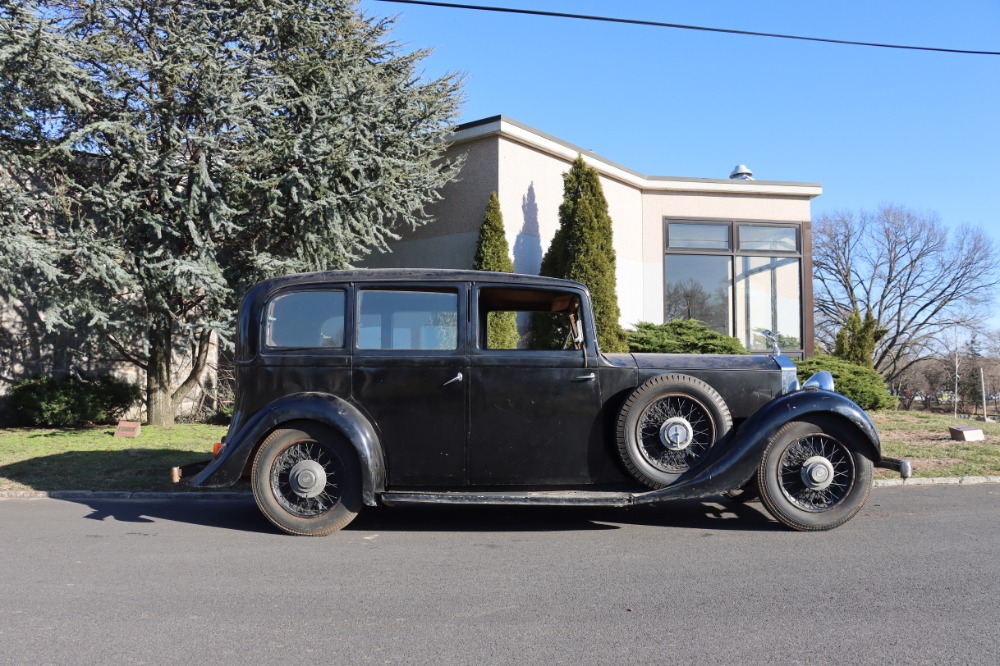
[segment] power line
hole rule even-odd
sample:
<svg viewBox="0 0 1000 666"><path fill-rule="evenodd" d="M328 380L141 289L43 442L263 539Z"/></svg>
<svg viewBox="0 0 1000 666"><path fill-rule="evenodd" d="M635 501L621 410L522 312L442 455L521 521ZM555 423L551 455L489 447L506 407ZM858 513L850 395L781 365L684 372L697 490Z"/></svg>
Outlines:
<svg viewBox="0 0 1000 666"><path fill-rule="evenodd" d="M1000 56L999 51L972 50L867 42L741 30L659 22L653 21L544 11L491 6L486 6L438 2L427 0L377 0L383 2L505 13L586 20L707 32L804 41L843 45L863 46L881 48L958 54Z"/></svg>

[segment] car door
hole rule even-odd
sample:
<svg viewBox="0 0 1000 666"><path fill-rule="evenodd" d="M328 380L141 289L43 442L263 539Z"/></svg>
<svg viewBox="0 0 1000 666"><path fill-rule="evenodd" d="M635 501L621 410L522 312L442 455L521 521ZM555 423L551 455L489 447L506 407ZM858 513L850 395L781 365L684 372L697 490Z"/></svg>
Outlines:
<svg viewBox="0 0 1000 666"><path fill-rule="evenodd" d="M602 462L600 412L600 389L596 364L596 348L589 322L582 319L589 311L585 293L481 285L474 289L472 327L476 328L470 340L470 428L468 448L469 482L479 486L541 486L585 484L597 479ZM578 337L564 348L548 348L533 337L533 322L551 317L562 320L555 328L568 324L571 308L577 329L566 337ZM491 349L489 326L490 312L514 312L518 322L518 349ZM562 334L556 330L556 347Z"/></svg>
<svg viewBox="0 0 1000 666"><path fill-rule="evenodd" d="M360 285L356 290L357 326L353 371L353 394L355 402L368 414L378 431L386 460L389 487L461 486L466 482L466 413L468 368L465 327L467 307L467 285L400 286L389 285Z"/></svg>

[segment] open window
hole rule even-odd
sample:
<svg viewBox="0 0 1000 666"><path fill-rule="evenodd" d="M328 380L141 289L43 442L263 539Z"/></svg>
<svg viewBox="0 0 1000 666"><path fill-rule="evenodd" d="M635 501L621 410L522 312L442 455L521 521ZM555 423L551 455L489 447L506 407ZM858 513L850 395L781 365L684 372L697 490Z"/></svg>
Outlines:
<svg viewBox="0 0 1000 666"><path fill-rule="evenodd" d="M581 350L585 347L580 296L573 292L568 292L508 287L482 287L478 293L477 343L480 349L489 350L517 349L543 351L566 350Z"/></svg>

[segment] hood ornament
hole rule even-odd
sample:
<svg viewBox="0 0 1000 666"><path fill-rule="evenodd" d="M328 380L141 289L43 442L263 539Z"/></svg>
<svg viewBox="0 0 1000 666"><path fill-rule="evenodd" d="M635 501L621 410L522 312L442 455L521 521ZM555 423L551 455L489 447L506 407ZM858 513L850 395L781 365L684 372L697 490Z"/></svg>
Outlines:
<svg viewBox="0 0 1000 666"><path fill-rule="evenodd" d="M778 332L773 332L767 329L761 331L762 336L770 343L771 353L778 355L781 351L778 342Z"/></svg>

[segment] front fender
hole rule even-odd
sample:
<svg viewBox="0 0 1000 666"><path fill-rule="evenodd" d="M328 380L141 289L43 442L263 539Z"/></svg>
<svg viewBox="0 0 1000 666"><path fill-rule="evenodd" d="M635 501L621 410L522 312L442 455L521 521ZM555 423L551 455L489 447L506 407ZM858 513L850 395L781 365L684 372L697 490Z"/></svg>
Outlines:
<svg viewBox="0 0 1000 666"><path fill-rule="evenodd" d="M365 416L354 406L341 398L323 393L300 393L290 395L271 403L258 411L240 427L215 459L191 480L191 486L216 487L230 486L240 479L256 446L270 432L282 424L299 420L316 421L339 431L356 449L362 469L362 497L366 505L375 506L375 494L384 490L385 478L384 457L377 434Z"/></svg>
<svg viewBox="0 0 1000 666"><path fill-rule="evenodd" d="M810 391L799 391L782 395L768 403L744 421L735 433L731 433L712 450L705 464L690 477L666 488L636 495L635 504L656 502L669 499L693 499L715 495L744 486L755 474L767 446L781 427L791 421L799 420L808 415L829 415L843 420L855 428L875 464L881 461L880 441L874 426L866 413L851 400L840 394L822 390Z"/></svg>

